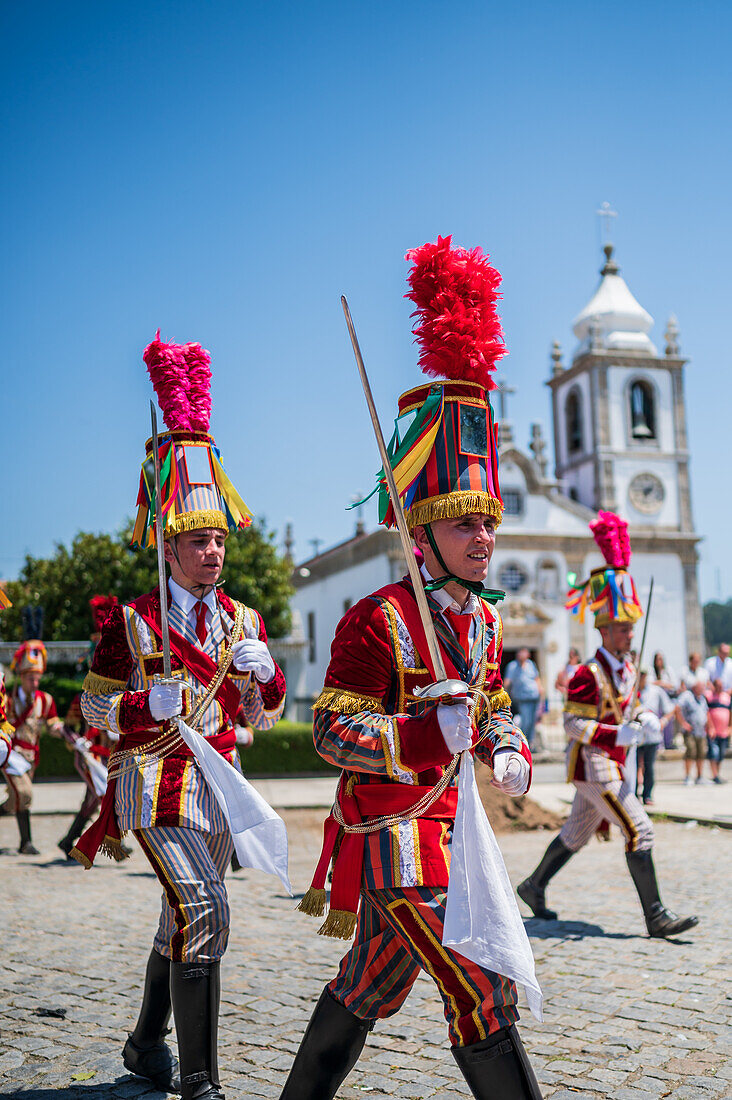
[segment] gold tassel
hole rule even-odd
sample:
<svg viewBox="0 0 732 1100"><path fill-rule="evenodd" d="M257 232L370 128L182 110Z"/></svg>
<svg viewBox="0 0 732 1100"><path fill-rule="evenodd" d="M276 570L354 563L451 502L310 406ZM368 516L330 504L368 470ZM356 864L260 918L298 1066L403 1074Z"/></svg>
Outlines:
<svg viewBox="0 0 732 1100"><path fill-rule="evenodd" d="M89 869L92 867L92 863L85 854L80 851L74 846L69 854L75 860L81 864L85 869Z"/></svg>
<svg viewBox="0 0 732 1100"><path fill-rule="evenodd" d="M313 705L312 709L322 709L342 714L352 715L365 711L384 714L383 702L375 697L363 696L344 690L324 688Z"/></svg>
<svg viewBox="0 0 732 1100"><path fill-rule="evenodd" d="M319 935L347 940L352 938L355 932L356 927L357 917L355 913L348 911L331 909L325 921L318 931Z"/></svg>
<svg viewBox="0 0 732 1100"><path fill-rule="evenodd" d="M479 513L491 516L496 520L496 525L500 524L504 510L499 500L482 490L460 490L448 494L435 496L415 503L405 515L410 532L418 525L426 525L436 520L448 518L459 518L470 513Z"/></svg>
<svg viewBox="0 0 732 1100"><path fill-rule="evenodd" d="M82 687L82 691L94 695L98 695L117 694L121 691L125 690L127 682L100 676L92 672L88 672L85 678Z"/></svg>
<svg viewBox="0 0 732 1100"><path fill-rule="evenodd" d="M297 906L297 910L302 912L309 916L317 917L321 917L325 911L326 893L325 889L318 889L310 887Z"/></svg>
<svg viewBox="0 0 732 1100"><path fill-rule="evenodd" d="M109 837L105 837L99 848L102 854L117 862L121 862L130 857L123 849L121 842Z"/></svg>
<svg viewBox="0 0 732 1100"><path fill-rule="evenodd" d="M493 713L502 708L511 708L511 701L510 696L504 689L500 689L498 692L490 694L489 699L490 700L491 712Z"/></svg>

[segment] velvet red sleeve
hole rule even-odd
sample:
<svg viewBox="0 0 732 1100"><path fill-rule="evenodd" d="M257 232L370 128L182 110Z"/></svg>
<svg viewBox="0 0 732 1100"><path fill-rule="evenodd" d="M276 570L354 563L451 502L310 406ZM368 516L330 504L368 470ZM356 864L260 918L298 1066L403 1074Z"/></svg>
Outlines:
<svg viewBox="0 0 732 1100"><path fill-rule="evenodd" d="M566 709L569 715L573 717L575 726L595 724L596 727L589 738L581 738L586 743L593 744L605 749L614 748L616 743L617 724L602 722L588 716L572 715L572 705L593 708L597 714L600 700L598 686L594 674L588 666L582 664L569 682Z"/></svg>
<svg viewBox="0 0 732 1100"><path fill-rule="evenodd" d="M128 643L122 604L112 608L102 628L100 640L95 650L90 672L105 679L116 680L126 684L132 671L134 663Z"/></svg>

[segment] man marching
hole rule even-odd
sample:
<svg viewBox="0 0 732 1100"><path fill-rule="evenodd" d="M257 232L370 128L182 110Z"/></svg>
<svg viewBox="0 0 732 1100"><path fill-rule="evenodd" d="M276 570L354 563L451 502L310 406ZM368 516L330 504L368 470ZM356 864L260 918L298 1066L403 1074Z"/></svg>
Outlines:
<svg viewBox="0 0 732 1100"><path fill-rule="evenodd" d="M47 651L42 641L34 639L25 642L15 651L10 668L17 678L7 702L7 717L14 729L13 740L14 759L9 760L4 769L9 798L0 807L0 814L16 814L20 841L18 852L24 855L39 855L38 849L32 843L30 813L33 791L32 782L40 757L40 739L43 732L48 732L55 736L61 736L62 724L57 714L55 702L50 694L40 689L41 679L47 668Z"/></svg>
<svg viewBox="0 0 732 1100"><path fill-rule="evenodd" d="M4 678L4 674L0 678L0 768L6 764L10 755L14 730L8 718L7 712L8 706ZM0 588L0 610L7 609L13 605L2 588Z"/></svg>
<svg viewBox="0 0 732 1100"><path fill-rule="evenodd" d="M220 961L228 944L230 916L224 874L232 859L233 843L227 819L172 720L182 715L226 761L240 770L233 726L241 706L248 723L259 730L271 728L284 710L285 680L269 652L264 624L259 614L218 591L228 530L250 525L250 514L226 475L210 428L210 355L198 344L162 344L158 335L143 353L169 430L160 437L157 457L149 440L141 480L133 542L143 547L156 544L154 518L163 517L164 556L170 570L165 619L158 590L110 610L84 686L81 707L86 720L119 742L109 761L109 784L99 818L72 851L88 867L99 847L119 860L122 832L132 830L163 887L162 913L148 963L140 1017L123 1050L125 1067L170 1092L177 1088L175 1061L164 1040L172 1006L180 1059L180 1089L184 1100L223 1100L217 1065L217 1034L220 991ZM168 625L172 678L158 682L168 655L164 637ZM161 493L156 501L154 462L159 461Z"/></svg>
<svg viewBox="0 0 732 1100"><path fill-rule="evenodd" d="M317 1004L282 1094L282 1100L330 1100L354 1065L376 1020L392 1016L403 1004L421 969L432 976L443 1000L453 1054L475 1097L510 1100L541 1096L515 1025L518 1018L516 985L504 975L483 968L442 943L457 797L453 779L460 752L471 749L493 769L493 783L511 795L523 795L530 783L531 755L520 730L514 725L500 673L502 626L499 614L482 594L503 508L499 490L494 425L488 397L495 360L505 351L495 305L500 277L479 250L452 249L449 237L409 253L411 296L418 308L422 369L442 380L423 384L400 397L397 430L389 451L409 530L424 558L420 578L429 606L428 623L448 675L477 691L478 706L472 714L464 693L456 702L420 696L438 677L409 577L361 599L338 624L322 693L315 705L314 736L319 755L342 771L336 802L326 825L323 852L311 888L299 907L315 916L324 913L326 875L333 860L330 910L320 932L355 940ZM380 519L389 526L395 522L394 508L382 479Z"/></svg>
<svg viewBox="0 0 732 1100"><path fill-rule="evenodd" d="M632 577L628 571L631 554L627 523L614 514L602 511L590 527L607 564L593 571L589 580L570 590L567 607L584 619L585 609L593 611L602 642L591 661L579 667L570 682L564 710L564 725L568 740L568 779L577 790L569 817L556 838L552 841L535 871L516 888L519 896L539 919L556 920L557 914L546 906L545 892L548 882L591 838L605 820L618 825L625 837L627 866L641 902L650 937L672 937L698 924L698 917L679 917L664 907L659 894L652 855L654 827L623 772L628 747L635 743L641 730L659 732L659 718L638 706L638 682L636 672L628 657L632 645L634 624L643 614Z"/></svg>

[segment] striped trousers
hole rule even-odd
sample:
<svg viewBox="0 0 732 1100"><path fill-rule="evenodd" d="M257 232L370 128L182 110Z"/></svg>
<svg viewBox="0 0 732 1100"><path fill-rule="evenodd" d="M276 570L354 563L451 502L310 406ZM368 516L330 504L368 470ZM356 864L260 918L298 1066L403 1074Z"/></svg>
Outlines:
<svg viewBox="0 0 732 1100"><path fill-rule="evenodd" d="M516 987L508 978L484 969L442 944L447 890L439 887L414 887L362 891L359 916L354 944L341 961L337 977L328 985L329 992L359 1018L367 1020L380 1019L394 1015L403 1004L420 971L424 970L435 981L442 999L451 1045L457 1046L469 1045L518 1020Z"/></svg>
<svg viewBox="0 0 732 1100"><path fill-rule="evenodd" d="M649 850L653 847L654 835L652 823L625 777L621 766L603 754L582 746L581 751L585 780L573 780L577 792L570 813L559 834L560 838L566 847L576 852L590 840L603 820L607 820L619 826L624 835L628 852Z"/></svg>
<svg viewBox="0 0 732 1100"><path fill-rule="evenodd" d="M222 958L228 943L230 920L230 910L224 877L233 853L233 843L229 831L213 834L189 828L157 826L133 831L163 888L161 916L154 943L157 952L175 962L215 962Z"/></svg>

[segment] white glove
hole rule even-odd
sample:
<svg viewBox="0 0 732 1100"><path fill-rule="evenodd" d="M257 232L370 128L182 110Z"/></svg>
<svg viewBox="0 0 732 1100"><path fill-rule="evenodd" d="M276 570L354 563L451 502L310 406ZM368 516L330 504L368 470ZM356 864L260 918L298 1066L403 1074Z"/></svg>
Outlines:
<svg viewBox="0 0 732 1100"><path fill-rule="evenodd" d="M515 797L525 794L529 786L530 774L530 767L528 761L519 753L512 750L500 749L494 752L492 785Z"/></svg>
<svg viewBox="0 0 732 1100"><path fill-rule="evenodd" d="M468 711L468 703L466 698L450 705L438 704L437 713L438 720L445 744L451 753L455 754L472 747L472 726Z"/></svg>
<svg viewBox="0 0 732 1100"><path fill-rule="evenodd" d="M81 753L88 752L91 747L91 742L84 737L80 735L74 743L74 749Z"/></svg>
<svg viewBox="0 0 732 1100"><path fill-rule="evenodd" d="M275 665L270 653L266 644L256 639L242 639L234 645L232 662L235 668L241 672L252 671L259 682L264 684L269 682L275 677Z"/></svg>
<svg viewBox="0 0 732 1100"><path fill-rule="evenodd" d="M627 747L637 743L640 730L640 726L635 723L624 723L617 729L616 738L616 746L623 747Z"/></svg>
<svg viewBox="0 0 732 1100"><path fill-rule="evenodd" d="M638 715L637 720L640 724L642 730L644 734L654 735L660 733L661 727L659 718L652 711L643 711Z"/></svg>
<svg viewBox="0 0 732 1100"><path fill-rule="evenodd" d="M156 684L149 690L149 707L151 714L156 721L161 721L172 718L182 713L183 697L183 682L177 681L173 683Z"/></svg>
<svg viewBox="0 0 732 1100"><path fill-rule="evenodd" d="M10 753L10 747L4 738L0 738L0 766L4 765L6 762Z"/></svg>
<svg viewBox="0 0 732 1100"><path fill-rule="evenodd" d="M254 736L252 732L248 727L236 725L234 728L236 743L246 748L251 746L254 740Z"/></svg>

